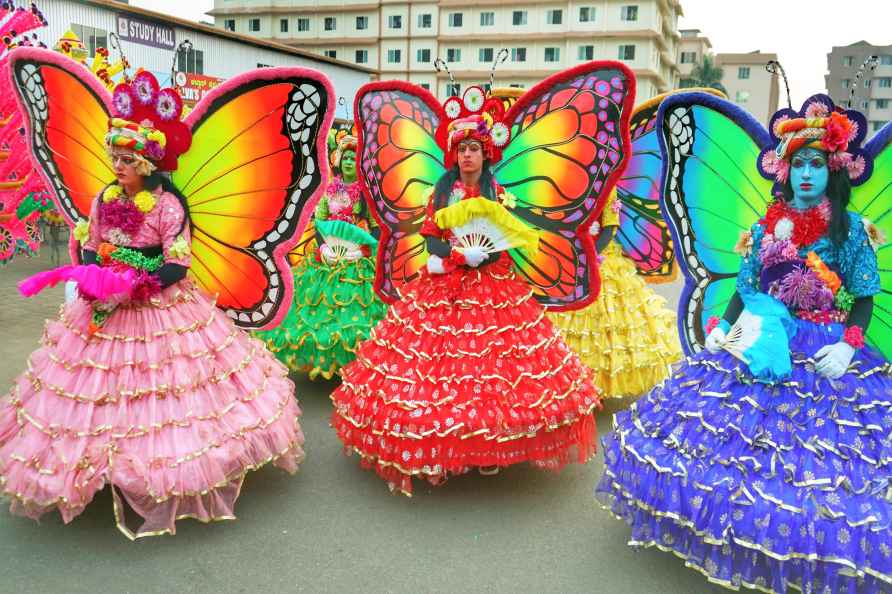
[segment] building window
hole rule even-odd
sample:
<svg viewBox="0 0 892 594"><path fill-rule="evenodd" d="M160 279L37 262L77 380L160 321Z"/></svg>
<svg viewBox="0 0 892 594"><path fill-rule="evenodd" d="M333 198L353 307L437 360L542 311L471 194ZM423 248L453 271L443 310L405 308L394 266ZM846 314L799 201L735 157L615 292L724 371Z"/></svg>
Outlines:
<svg viewBox="0 0 892 594"><path fill-rule="evenodd" d="M749 79L751 70L749 66L742 66L738 68L738 79Z"/></svg>
<svg viewBox="0 0 892 594"><path fill-rule="evenodd" d="M544 50L544 62L556 62L560 61L560 48L556 47L545 47Z"/></svg>
<svg viewBox="0 0 892 594"><path fill-rule="evenodd" d="M328 58L335 59L337 59L337 50L331 49L327 49L329 50L324 50L324 56Z"/></svg>
<svg viewBox="0 0 892 594"><path fill-rule="evenodd" d="M369 21L367 16L356 16L356 30L367 30Z"/></svg>
<svg viewBox="0 0 892 594"><path fill-rule="evenodd" d="M854 60L853 56L844 56L842 62L843 66L846 67L851 67L853 64L853 60Z"/></svg>
<svg viewBox="0 0 892 594"><path fill-rule="evenodd" d="M448 17L448 22L449 26L455 28L462 27L463 21L463 13L450 13Z"/></svg>
<svg viewBox="0 0 892 594"><path fill-rule="evenodd" d="M480 48L479 51L479 57L478 55L479 62L487 64L492 63L494 58L494 52L493 48Z"/></svg>
<svg viewBox="0 0 892 594"><path fill-rule="evenodd" d="M430 83L420 83L420 87L426 90L430 90Z"/></svg>
<svg viewBox="0 0 892 594"><path fill-rule="evenodd" d="M885 122L879 121L872 121L873 131L877 131L881 129L883 127L884 123Z"/></svg>
<svg viewBox="0 0 892 594"><path fill-rule="evenodd" d="M889 99L877 99L876 102L876 108L879 109L884 109L888 108L889 103Z"/></svg>
<svg viewBox="0 0 892 594"><path fill-rule="evenodd" d="M552 10L548 10L546 14L546 20L547 24L552 25L558 25L562 24L562 9L554 9Z"/></svg>
<svg viewBox="0 0 892 594"><path fill-rule="evenodd" d="M680 62L683 64L692 64L696 62L696 58L697 56L696 52L681 52L680 57Z"/></svg>
<svg viewBox="0 0 892 594"><path fill-rule="evenodd" d="M864 88L870 88L871 84L871 79L867 78L863 81Z"/></svg>
<svg viewBox="0 0 892 594"><path fill-rule="evenodd" d="M355 50L355 62L358 64L364 64L368 63L368 50Z"/></svg>
<svg viewBox="0 0 892 594"><path fill-rule="evenodd" d="M389 28L394 29L402 29L402 15L390 15L388 19L388 24Z"/></svg>
<svg viewBox="0 0 892 594"><path fill-rule="evenodd" d="M861 103L861 109L864 110L868 109L869 107L869 101L867 100L863 100Z"/></svg>
<svg viewBox="0 0 892 594"><path fill-rule="evenodd" d="M235 31L235 20L233 19L226 19L224 22L224 30L230 31L233 32Z"/></svg>
<svg viewBox="0 0 892 594"><path fill-rule="evenodd" d="M177 59L177 68L179 72L182 72L196 74L203 74L203 51L191 49L186 52L178 52Z"/></svg>
<svg viewBox="0 0 892 594"><path fill-rule="evenodd" d="M511 52L511 56L512 62L526 62L527 49L524 47L520 47L516 48L512 48Z"/></svg>
<svg viewBox="0 0 892 594"><path fill-rule="evenodd" d="M310 18L298 18L297 23L297 28L298 32L308 32L310 28Z"/></svg>
<svg viewBox="0 0 892 594"><path fill-rule="evenodd" d="M260 18L252 18L254 19L249 19L248 28L250 32L260 32Z"/></svg>
<svg viewBox="0 0 892 594"><path fill-rule="evenodd" d="M431 49L417 49L417 62L421 63L426 64L431 62Z"/></svg>
<svg viewBox="0 0 892 594"><path fill-rule="evenodd" d="M596 12L596 7L584 6L579 8L579 22L583 23L586 22L593 22L597 19L595 18Z"/></svg>
<svg viewBox="0 0 892 594"><path fill-rule="evenodd" d="M261 63L257 63L257 68L266 68L273 67L269 64Z"/></svg>
<svg viewBox="0 0 892 594"><path fill-rule="evenodd" d="M288 19L280 19L280 32L285 33L287 33L289 29L289 24Z"/></svg>
<svg viewBox="0 0 892 594"><path fill-rule="evenodd" d="M745 90L741 90L736 92L735 98L735 102L739 104L747 103L750 96L750 92Z"/></svg>
<svg viewBox="0 0 892 594"><path fill-rule="evenodd" d="M633 44L629 45L619 45L618 50L618 59L623 60L635 60L635 52L636 46Z"/></svg>
<svg viewBox="0 0 892 594"><path fill-rule="evenodd" d="M878 86L881 88L888 88L892 87L892 78L887 77L878 79ZM848 88L850 81L849 79L843 79L843 88Z"/></svg>
<svg viewBox="0 0 892 594"><path fill-rule="evenodd" d="M401 63L401 49L389 49L387 52L387 59L388 63L395 64Z"/></svg>
<svg viewBox="0 0 892 594"><path fill-rule="evenodd" d="M447 48L447 62L461 62L461 48Z"/></svg>
<svg viewBox="0 0 892 594"><path fill-rule="evenodd" d="M494 26L495 22L495 13L491 11L485 12L480 12L480 26L485 27Z"/></svg>
<svg viewBox="0 0 892 594"><path fill-rule="evenodd" d="M638 21L638 5L630 5L621 7L621 20L628 21Z"/></svg>
<svg viewBox="0 0 892 594"><path fill-rule="evenodd" d="M578 59L586 61L593 60L594 58L594 45L584 45L578 47Z"/></svg>
<svg viewBox="0 0 892 594"><path fill-rule="evenodd" d="M522 26L527 25L527 11L513 11L512 16L512 24L515 26Z"/></svg>
<svg viewBox="0 0 892 594"><path fill-rule="evenodd" d="M892 65L892 55L881 55L880 58L880 64L883 65Z"/></svg>
<svg viewBox="0 0 892 594"><path fill-rule="evenodd" d="M456 97L460 95L461 87L460 83L451 83L446 85L447 96Z"/></svg>
<svg viewBox="0 0 892 594"><path fill-rule="evenodd" d="M325 17L324 22L324 31L335 31L337 27L337 22L336 17Z"/></svg>
<svg viewBox="0 0 892 594"><path fill-rule="evenodd" d="M524 84L520 83L511 83L509 86L512 88L525 88Z"/></svg>
<svg viewBox="0 0 892 594"><path fill-rule="evenodd" d="M432 14L418 14L418 29L428 29L432 28Z"/></svg>

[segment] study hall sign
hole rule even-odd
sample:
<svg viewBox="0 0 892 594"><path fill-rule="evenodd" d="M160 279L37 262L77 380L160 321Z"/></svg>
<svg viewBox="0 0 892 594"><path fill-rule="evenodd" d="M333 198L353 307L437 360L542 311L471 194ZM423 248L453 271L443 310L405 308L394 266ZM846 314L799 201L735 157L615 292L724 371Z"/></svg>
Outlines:
<svg viewBox="0 0 892 594"><path fill-rule="evenodd" d="M129 15L117 14L117 33L121 39L144 45L170 50L176 50L175 32L174 28L154 21L142 19Z"/></svg>

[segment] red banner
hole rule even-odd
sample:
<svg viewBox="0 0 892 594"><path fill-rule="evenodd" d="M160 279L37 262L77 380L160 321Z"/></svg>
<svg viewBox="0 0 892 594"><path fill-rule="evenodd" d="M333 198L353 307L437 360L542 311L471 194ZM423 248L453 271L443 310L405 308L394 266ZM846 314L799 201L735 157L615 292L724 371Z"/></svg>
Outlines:
<svg viewBox="0 0 892 594"><path fill-rule="evenodd" d="M197 102L209 91L224 82L224 79L203 75L180 72L176 74L176 86L185 104L190 108L194 107Z"/></svg>

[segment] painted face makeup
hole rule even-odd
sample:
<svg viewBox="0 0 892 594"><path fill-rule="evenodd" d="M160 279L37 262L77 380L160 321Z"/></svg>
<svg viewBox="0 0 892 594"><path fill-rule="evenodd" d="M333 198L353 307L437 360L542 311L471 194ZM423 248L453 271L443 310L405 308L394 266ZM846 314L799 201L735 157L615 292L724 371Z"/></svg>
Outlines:
<svg viewBox="0 0 892 594"><path fill-rule="evenodd" d="M826 153L813 148L802 148L792 156L790 163L790 180L794 197L794 207L807 207L814 204L825 196L829 178L829 171Z"/></svg>

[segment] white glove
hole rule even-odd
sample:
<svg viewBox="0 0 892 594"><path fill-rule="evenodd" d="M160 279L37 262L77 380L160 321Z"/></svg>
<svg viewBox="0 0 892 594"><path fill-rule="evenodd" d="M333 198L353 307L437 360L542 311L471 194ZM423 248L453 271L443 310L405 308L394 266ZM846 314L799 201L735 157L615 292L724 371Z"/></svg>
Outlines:
<svg viewBox="0 0 892 594"><path fill-rule="evenodd" d="M708 335L705 342L705 347L707 351L713 354L717 353L721 350L727 339L725 331L719 326L716 326Z"/></svg>
<svg viewBox="0 0 892 594"><path fill-rule="evenodd" d="M487 255L481 247L473 246L474 247L461 248L460 250L464 257L467 265L471 267L477 267L486 259Z"/></svg>
<svg viewBox="0 0 892 594"><path fill-rule="evenodd" d="M333 252L331 248L327 243L323 243L319 250L322 260L328 264L332 264L338 261L337 255Z"/></svg>
<svg viewBox="0 0 892 594"><path fill-rule="evenodd" d="M427 267L428 271L432 274L445 274L445 269L443 265L443 260L438 256L431 254L427 261Z"/></svg>
<svg viewBox="0 0 892 594"><path fill-rule="evenodd" d="M816 360L815 369L818 373L830 379L836 379L844 375L847 371L855 352L855 348L845 342L840 341L834 344L825 346L818 350L813 357Z"/></svg>
<svg viewBox="0 0 892 594"><path fill-rule="evenodd" d="M589 230L589 234L593 237L597 237L600 233L601 229L601 226L599 222L595 221L596 222L593 222Z"/></svg>
<svg viewBox="0 0 892 594"><path fill-rule="evenodd" d="M77 281L67 281L65 285L65 302L68 303L72 302L76 300L78 295L77 285Z"/></svg>

